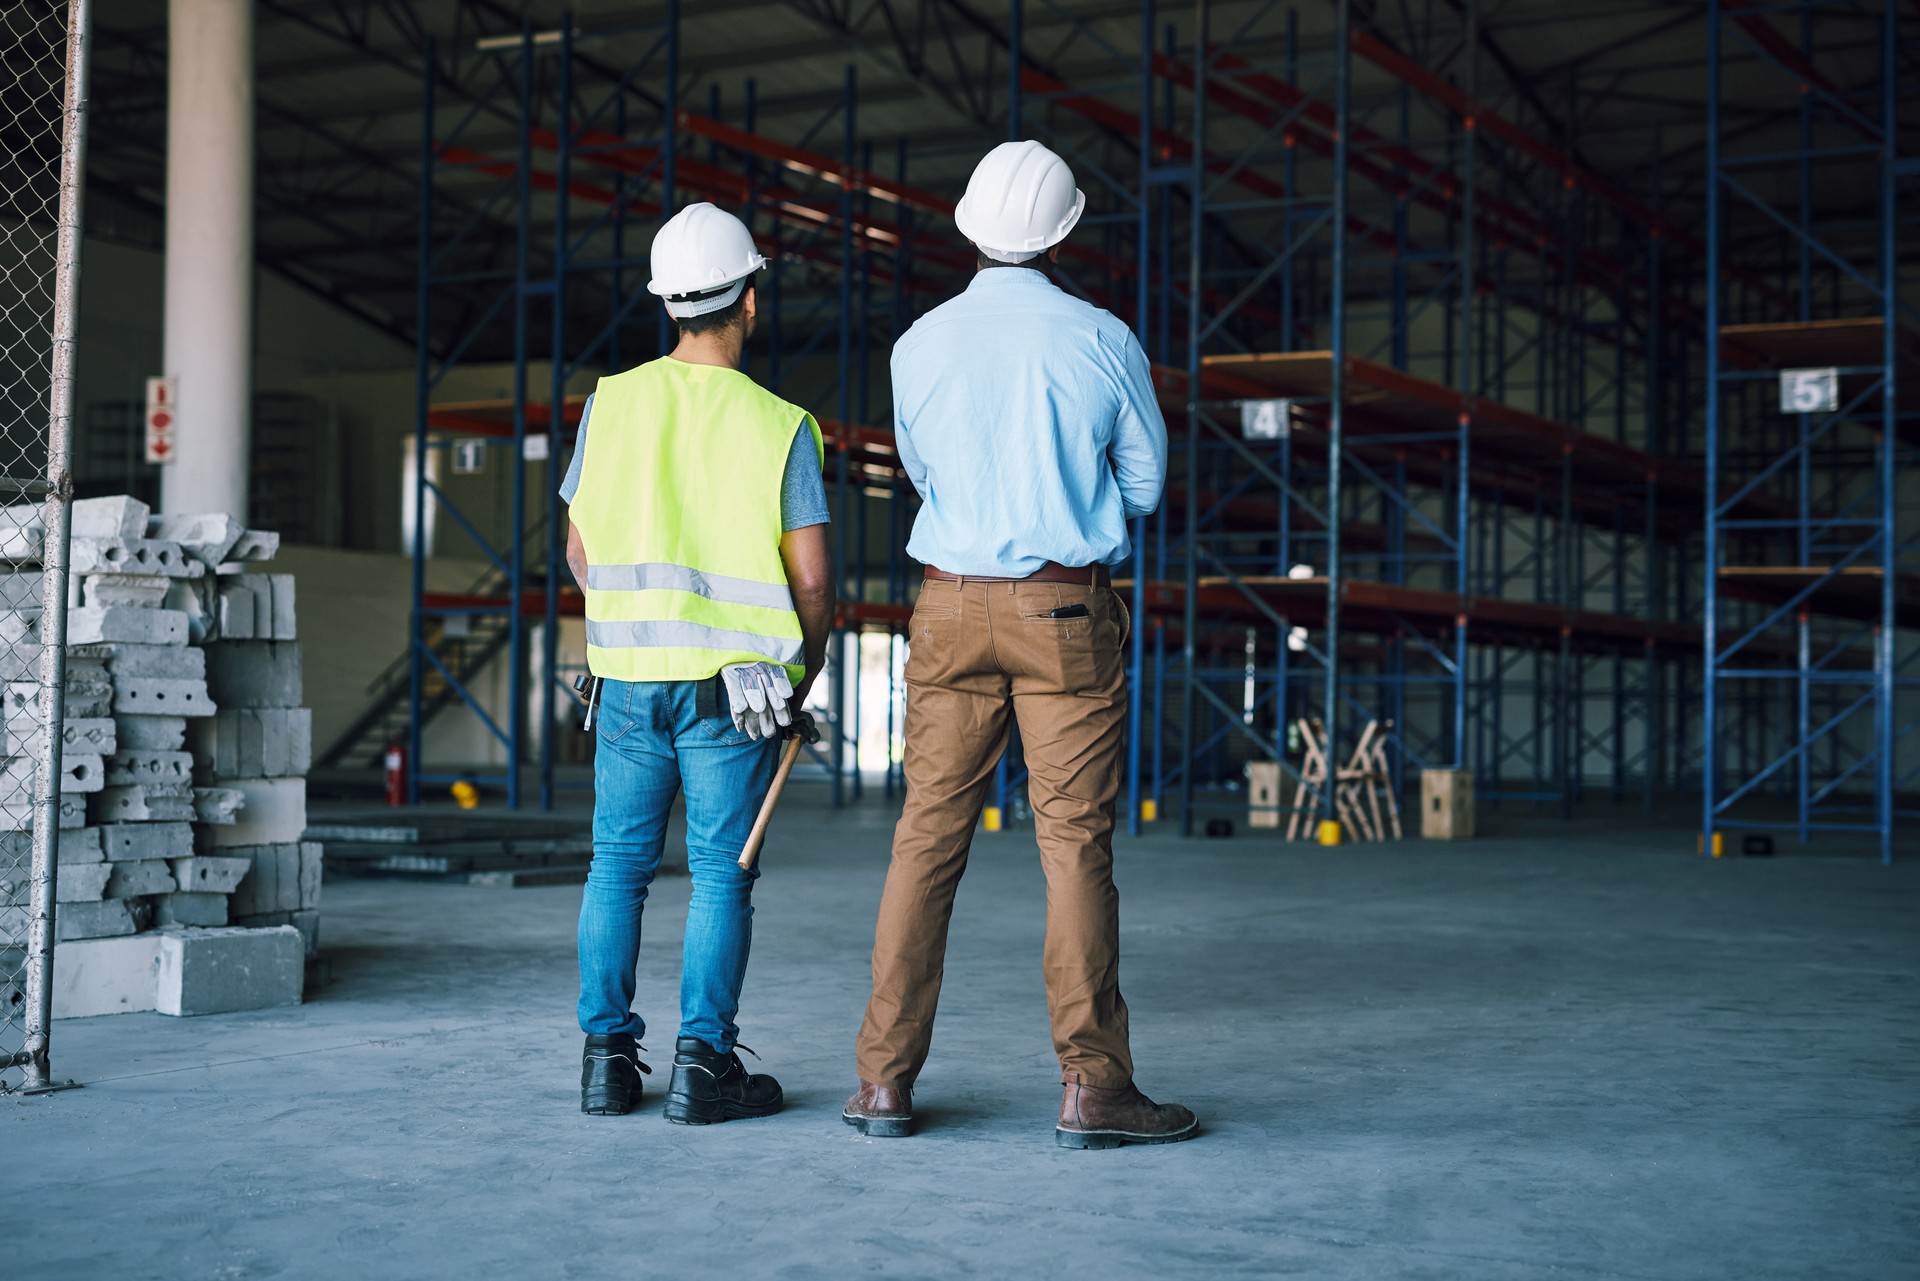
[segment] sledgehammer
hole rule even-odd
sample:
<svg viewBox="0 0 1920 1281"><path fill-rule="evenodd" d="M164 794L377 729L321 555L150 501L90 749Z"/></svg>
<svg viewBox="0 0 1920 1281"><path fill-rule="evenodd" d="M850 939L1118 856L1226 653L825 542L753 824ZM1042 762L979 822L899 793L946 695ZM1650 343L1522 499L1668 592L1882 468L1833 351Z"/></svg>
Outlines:
<svg viewBox="0 0 1920 1281"><path fill-rule="evenodd" d="M811 716L804 711L796 713L795 722L783 730L787 739L775 776L759 811L738 863L741 868L751 870L755 864L774 811L803 747L819 741L820 736Z"/></svg>

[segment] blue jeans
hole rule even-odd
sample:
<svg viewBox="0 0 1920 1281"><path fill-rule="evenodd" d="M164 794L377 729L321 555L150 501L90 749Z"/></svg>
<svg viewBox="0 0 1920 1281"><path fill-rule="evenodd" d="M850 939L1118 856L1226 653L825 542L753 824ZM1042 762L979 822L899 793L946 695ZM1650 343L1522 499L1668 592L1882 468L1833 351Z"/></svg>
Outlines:
<svg viewBox="0 0 1920 1281"><path fill-rule="evenodd" d="M682 787L686 795L688 861L692 890L684 941L680 1035L697 1037L724 1054L732 1050L739 1032L735 1022L751 939L751 890L758 871L744 871L736 863L776 768L776 744L748 739L725 712L709 719L696 715L696 682L624 682L604 681L596 715L594 852L577 930L580 972L579 1025L586 1034L645 1033L645 1022L632 1011L643 907L660 862L671 803Z"/></svg>

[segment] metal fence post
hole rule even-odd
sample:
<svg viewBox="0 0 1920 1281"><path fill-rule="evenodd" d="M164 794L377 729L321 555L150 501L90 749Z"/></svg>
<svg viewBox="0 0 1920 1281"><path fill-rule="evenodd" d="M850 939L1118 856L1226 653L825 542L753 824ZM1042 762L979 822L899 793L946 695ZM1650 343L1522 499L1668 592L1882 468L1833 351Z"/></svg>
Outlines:
<svg viewBox="0 0 1920 1281"><path fill-rule="evenodd" d="M7 456L0 461L9 498L40 498L41 564L37 698L8 699L7 749L21 732L34 746L30 807L18 804L26 779L9 770L0 808L29 827L31 849L24 917L18 900L19 880L0 902L0 957L13 937L23 943L24 983L19 985L25 1037L17 1050L0 1041L0 1068L22 1066L25 1092L36 1093L64 1087L51 1076L50 1039L64 694L69 519L72 489L70 464L84 183L90 0L70 0L63 40L49 21L8 24L15 79L24 101L43 100L47 144L59 137L58 190L21 189L0 194L19 222L23 253L4 269L26 303L3 336L13 367L30 374L19 411L27 430L9 440ZM39 382L30 375L46 370L46 430L44 441L34 439ZM23 630L9 641L12 659L24 663L33 640ZM26 622L29 596L8 599L9 617ZM0 1036L21 1025L11 1009L0 1008ZM15 978L0 964L0 994ZM18 515L11 523L18 532L29 523ZM6 872L9 853L0 853L0 875ZM18 842L9 854L17 869ZM51 239L51 264L42 265Z"/></svg>

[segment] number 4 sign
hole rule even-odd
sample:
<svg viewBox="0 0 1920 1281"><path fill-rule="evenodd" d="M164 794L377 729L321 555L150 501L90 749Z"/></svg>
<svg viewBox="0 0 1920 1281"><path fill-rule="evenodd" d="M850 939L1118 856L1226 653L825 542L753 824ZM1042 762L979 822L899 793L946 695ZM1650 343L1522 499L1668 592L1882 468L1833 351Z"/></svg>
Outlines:
<svg viewBox="0 0 1920 1281"><path fill-rule="evenodd" d="M1266 441L1278 440L1287 436L1290 428L1291 402L1286 399L1241 401L1242 439Z"/></svg>
<svg viewBox="0 0 1920 1281"><path fill-rule="evenodd" d="M1838 368L1782 370L1779 375L1780 407L1782 413L1832 413L1838 409Z"/></svg>

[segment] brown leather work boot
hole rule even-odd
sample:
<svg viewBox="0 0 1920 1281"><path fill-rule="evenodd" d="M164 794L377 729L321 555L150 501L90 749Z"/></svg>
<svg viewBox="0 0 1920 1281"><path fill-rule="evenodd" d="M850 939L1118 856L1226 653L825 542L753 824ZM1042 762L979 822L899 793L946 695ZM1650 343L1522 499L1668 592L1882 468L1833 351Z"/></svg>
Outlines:
<svg viewBox="0 0 1920 1281"><path fill-rule="evenodd" d="M843 1111L844 1121L868 1137L906 1137L913 1132L911 1090L906 1088L897 1089L878 1086L862 1080L859 1089L847 1102Z"/></svg>
<svg viewBox="0 0 1920 1281"><path fill-rule="evenodd" d="M1183 1106L1155 1104L1130 1083L1120 1088L1104 1088L1085 1084L1078 1073L1066 1072L1063 1080L1064 1096L1055 1140L1060 1147L1079 1149L1111 1149L1127 1144L1162 1144L1188 1140L1198 1133L1198 1123L1192 1112Z"/></svg>

